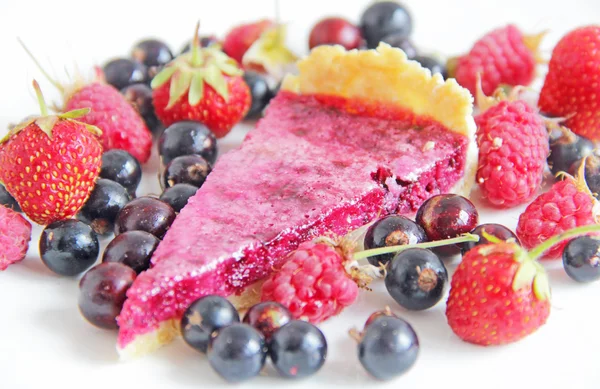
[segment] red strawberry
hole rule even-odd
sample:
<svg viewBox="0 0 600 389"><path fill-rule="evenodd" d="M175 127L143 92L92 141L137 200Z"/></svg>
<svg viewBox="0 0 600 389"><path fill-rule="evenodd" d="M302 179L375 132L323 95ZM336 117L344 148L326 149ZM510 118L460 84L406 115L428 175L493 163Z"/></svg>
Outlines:
<svg viewBox="0 0 600 389"><path fill-rule="evenodd" d="M468 53L456 59L451 60L449 64L450 73L460 85L470 90L474 96L476 92L476 77L479 72L482 78L482 87L485 94L490 94L503 84L511 86L528 85L534 80L537 50L543 35L525 36L515 25L509 25L493 30L485 35L476 42Z"/></svg>
<svg viewBox="0 0 600 389"><path fill-rule="evenodd" d="M229 56L241 64L245 53L255 41L259 39L263 32L274 26L274 23L270 20L264 19L252 23L244 24L235 27L227 33L223 42L223 51Z"/></svg>
<svg viewBox="0 0 600 389"><path fill-rule="evenodd" d="M595 141L600 141L600 25L583 27L573 30L563 37L554 48L545 81L540 94L538 105L544 113L567 118L565 125L577 134Z"/></svg>
<svg viewBox="0 0 600 389"><path fill-rule="evenodd" d="M25 218L18 213L7 207L0 205L0 271L4 270L10 265L21 261L25 258L29 245L31 238L32 225Z"/></svg>
<svg viewBox="0 0 600 389"><path fill-rule="evenodd" d="M598 218L598 203L587 186L584 175L585 164L581 164L577 179L565 173L564 179L555 183L548 191L538 196L525 210L519 217L516 233L524 247L531 248L545 241L550 237L574 227L597 224ZM545 253L545 259L559 259L568 241L554 246Z"/></svg>
<svg viewBox="0 0 600 389"><path fill-rule="evenodd" d="M8 135L0 141L0 179L8 191L17 201L26 215L33 221L41 225L46 225L55 221L74 217L84 204L93 188L100 171L102 148L97 138L102 133L97 127L74 120L87 113L89 109L68 112L54 116L48 114L39 86L34 82L41 109L41 116L24 122L11 129Z"/></svg>
<svg viewBox="0 0 600 389"><path fill-rule="evenodd" d="M477 246L467 252L453 275L446 310L447 320L454 333L463 340L470 343L486 346L507 344L520 340L536 331L540 327L545 324L550 313L550 288L546 271L537 260L549 247L577 236L600 231L599 225L574 228L554 236L528 252L519 246L516 242L504 241L484 233L484 236L490 243Z"/></svg>
<svg viewBox="0 0 600 389"><path fill-rule="evenodd" d="M446 310L447 320L454 333L464 341L480 345L499 345L515 342L534 332L545 323L550 313L550 291L546 271L515 243L507 242L482 244L468 251L452 277L450 292Z"/></svg>
<svg viewBox="0 0 600 389"><path fill-rule="evenodd" d="M549 153L549 138L547 130L541 117L533 108L523 101L514 99L497 101L483 95L478 87L477 95L479 104L483 106L487 103L492 105L475 118L477 126L477 139L479 150L478 168L476 178L481 190L482 194L491 205L501 208L505 208L517 206L531 200L540 186Z"/></svg>
<svg viewBox="0 0 600 389"><path fill-rule="evenodd" d="M138 113L116 88L104 82L100 70L98 80L91 82L85 82L81 77L72 85L67 88L51 78L23 44L24 48L42 72L54 86L58 88L63 95L64 105L63 109L67 111L86 108L91 110L79 119L83 122L97 127L102 130L101 140L104 150L117 149L126 150L142 163L147 162L150 156L152 147L152 135L142 118Z"/></svg>
<svg viewBox="0 0 600 389"><path fill-rule="evenodd" d="M183 54L167 65L152 81L153 95L153 103L157 117L167 126L175 122L185 120L194 120L205 124L219 138L226 136L234 125L244 118L250 107L251 101L250 91L242 76L243 72L231 58L214 47L200 48L196 33L191 52Z"/></svg>

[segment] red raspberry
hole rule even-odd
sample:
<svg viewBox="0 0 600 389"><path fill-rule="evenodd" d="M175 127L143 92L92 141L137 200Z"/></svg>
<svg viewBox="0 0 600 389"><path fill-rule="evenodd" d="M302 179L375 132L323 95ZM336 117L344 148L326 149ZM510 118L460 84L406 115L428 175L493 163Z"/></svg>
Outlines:
<svg viewBox="0 0 600 389"><path fill-rule="evenodd" d="M454 72L455 79L462 86L470 90L474 96L476 92L476 82L477 74L481 73L483 90L485 94L490 94L502 84L511 86L528 85L533 81L535 76L536 56L537 47L540 42L541 35L527 37L513 24L491 31L478 40L471 49L469 53L458 58Z"/></svg>
<svg viewBox="0 0 600 389"><path fill-rule="evenodd" d="M299 246L297 250L291 253L286 263L263 284L261 301L275 301L287 307L295 318L307 320L313 323L318 323L338 314L346 307L352 304L357 299L359 287L347 273L344 267L344 257L341 251L326 243L305 242Z"/></svg>
<svg viewBox="0 0 600 389"><path fill-rule="evenodd" d="M16 212L4 206L0 206L0 271L4 270L11 264L19 262L25 258L31 237L32 226L25 218Z"/></svg>
<svg viewBox="0 0 600 389"><path fill-rule="evenodd" d="M586 225L596 224L597 202L590 192L585 182L580 179L576 179L568 175L564 180L555 183L549 191L538 196L525 210L520 216L517 227L516 232L523 246L530 249L551 237L573 228ZM555 245L545 253L545 259L555 259L561 256L567 241Z"/></svg>
<svg viewBox="0 0 600 389"><path fill-rule="evenodd" d="M101 139L104 150L117 149L126 150L142 163L147 162L151 154L152 142L152 135L141 117L118 90L110 85L98 82L93 82L82 87L70 96L67 100L66 111L83 108L91 108L91 112L79 119L83 122L97 126L102 130L103 134Z"/></svg>
<svg viewBox="0 0 600 389"><path fill-rule="evenodd" d="M543 178L543 174L549 152L549 142L547 130L541 118L532 107L520 100L514 101L503 101L493 106L475 118L478 127L477 138L479 149L479 159L477 177L482 193L489 203L497 207L506 208L526 203L534 196Z"/></svg>

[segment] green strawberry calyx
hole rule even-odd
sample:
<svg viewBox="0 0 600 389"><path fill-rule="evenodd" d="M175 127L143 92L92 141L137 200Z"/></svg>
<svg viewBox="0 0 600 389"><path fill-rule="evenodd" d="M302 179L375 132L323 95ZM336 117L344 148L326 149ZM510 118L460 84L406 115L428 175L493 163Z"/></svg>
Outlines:
<svg viewBox="0 0 600 389"><path fill-rule="evenodd" d="M33 123L34 123L50 138L52 138L52 132L55 126L60 120L67 120L77 123L85 127L88 131L97 136L101 136L102 132L98 127L75 120L85 115L90 112L89 108L78 109L54 115L50 115L40 87L37 81L33 80L33 85L37 98L40 109L40 116L33 117L18 124L11 128L7 135L0 139L0 144L4 143L9 140L12 136L18 133Z"/></svg>
<svg viewBox="0 0 600 389"><path fill-rule="evenodd" d="M508 243L514 251L514 259L521 264L516 273L512 282L512 289L516 292L530 286L534 294L538 300L543 301L549 300L551 296L551 290L547 273L545 269L537 260L549 249L557 244L570 239L595 232L600 232L600 225L594 224L574 228L553 236L538 245L531 250L527 251L513 241ZM502 241L488 234L484 231L482 234L486 239L492 243L498 243ZM485 246L478 252L483 255L489 254L489 252L481 252L488 248ZM489 247L493 251L495 246L500 250L506 250L506 247L502 248L494 245Z"/></svg>
<svg viewBox="0 0 600 389"><path fill-rule="evenodd" d="M235 60L228 56L216 46L201 48L198 37L199 23L197 23L191 51L178 56L153 78L151 85L152 89L158 88L170 81L168 109L174 106L181 97L188 93L188 103L192 106L196 105L203 99L205 83L214 89L226 102L229 98L229 90L227 76L242 76L244 73Z"/></svg>

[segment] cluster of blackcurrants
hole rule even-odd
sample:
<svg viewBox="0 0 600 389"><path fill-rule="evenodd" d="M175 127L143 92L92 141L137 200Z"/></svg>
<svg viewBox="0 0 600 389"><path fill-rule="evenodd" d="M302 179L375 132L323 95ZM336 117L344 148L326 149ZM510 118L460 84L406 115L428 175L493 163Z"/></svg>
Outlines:
<svg viewBox="0 0 600 389"><path fill-rule="evenodd" d="M444 78L448 77L446 64L431 55L427 55L417 48L412 39L414 21L409 9L402 3L395 1L377 1L368 6L361 15L359 23L355 25L348 20L338 17L329 17L322 19L312 27L309 38L309 49L322 45L340 45L349 50L354 49L374 49L382 42L386 43L393 47L401 48L409 59L419 62L421 66L430 70L432 74L437 73L441 74Z"/></svg>
<svg viewBox="0 0 600 389"><path fill-rule="evenodd" d="M216 295L209 295L194 301L185 312L180 323L181 333L185 342L194 349L206 355L211 366L221 377L230 382L238 382L250 379L260 374L269 358L280 376L291 379L302 379L316 374L323 366L327 358L328 345L324 334L314 325L306 321L293 319L288 309L276 302L261 302L251 307L245 314L241 323L239 313L228 299ZM402 374L412 367L419 353L419 343L417 335L409 324L387 309L373 314L368 318L362 331L353 330L349 331L358 343L357 352L359 361L370 375L381 380L387 380Z"/></svg>
<svg viewBox="0 0 600 389"><path fill-rule="evenodd" d="M479 236L478 242L465 242L454 245L446 245L430 249L424 248L409 248L396 253L375 255L368 258L369 263L378 267L385 267L385 285L388 292L399 305L408 310L418 311L432 308L443 298L447 291L449 278L444 261L457 254L464 254L475 246L490 243L486 236L491 236L504 241L512 240L519 245L519 240L515 233L505 226L493 223L479 224L479 215L473 203L463 196L452 194L440 194L432 197L423 203L416 214L415 221L400 215L389 215L374 222L365 233L364 246L366 250L392 246L433 242L444 239L451 239L467 233ZM563 252L563 264L567 275L577 282L588 282L600 279L600 240L586 235L571 240Z"/></svg>
<svg viewBox="0 0 600 389"><path fill-rule="evenodd" d="M174 59L172 51L166 43L156 39L145 39L135 44L132 49L129 58L116 58L109 61L103 66L103 73L106 82L121 91L123 95L142 117L148 127L157 138L165 128L156 116L152 101L152 91L150 84L154 76L167 64ZM251 71L246 71L243 77L250 89L252 100L251 106L245 119L254 119L260 116L264 109L277 92L277 88L272 88L266 78L261 74ZM202 36L199 41L201 47L206 47L218 44L218 40L213 36ZM188 52L192 42L188 42L182 49L180 54Z"/></svg>

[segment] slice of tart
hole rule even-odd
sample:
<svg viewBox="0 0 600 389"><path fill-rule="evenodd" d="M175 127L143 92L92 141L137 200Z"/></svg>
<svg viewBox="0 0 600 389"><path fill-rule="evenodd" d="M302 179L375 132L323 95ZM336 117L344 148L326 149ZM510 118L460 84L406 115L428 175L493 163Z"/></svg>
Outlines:
<svg viewBox="0 0 600 389"><path fill-rule="evenodd" d="M285 78L280 93L271 102L265 116L249 134L239 148L222 156L203 186L180 213L153 256L151 269L141 274L130 289L119 319L118 351L124 358L149 352L179 334L178 321L189 304L203 295L214 294L229 296L240 307L258 298L249 291L274 269L302 242L324 234L344 235L387 213L411 214L428 198L439 193L468 194L473 183L477 157L471 94L452 79L445 81L407 58L402 51L383 44L375 50L346 52L342 47L324 46L315 48L308 57L298 63L299 74Z"/></svg>

